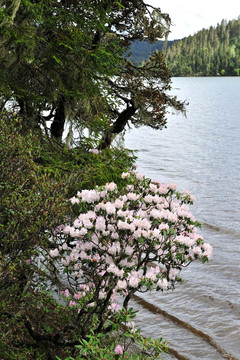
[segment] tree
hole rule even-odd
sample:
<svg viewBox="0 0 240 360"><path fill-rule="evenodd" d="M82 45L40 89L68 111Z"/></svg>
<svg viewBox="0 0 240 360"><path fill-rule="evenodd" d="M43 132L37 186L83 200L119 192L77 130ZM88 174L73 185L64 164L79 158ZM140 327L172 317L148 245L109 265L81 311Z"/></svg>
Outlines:
<svg viewBox="0 0 240 360"><path fill-rule="evenodd" d="M156 52L142 67L135 66L124 56L132 41L148 39L152 43L168 35L170 23L170 18L159 9L146 5L143 0L128 1L90 0L82 2L74 0L49 0L42 2L31 0L15 1L9 6L9 1L1 0L0 29L1 34L0 53L1 107L3 108L8 101L12 101L16 109L25 120L25 129L38 129L42 126L48 135L60 141L68 120L78 130L80 139L83 137L83 129L87 128L98 137L100 149L110 145L115 135L123 131L130 121L135 127L143 124L159 129L166 125L165 113L168 106L183 111L184 105L168 94L171 82L171 76L166 66L164 56ZM49 129L48 121L52 121Z"/></svg>

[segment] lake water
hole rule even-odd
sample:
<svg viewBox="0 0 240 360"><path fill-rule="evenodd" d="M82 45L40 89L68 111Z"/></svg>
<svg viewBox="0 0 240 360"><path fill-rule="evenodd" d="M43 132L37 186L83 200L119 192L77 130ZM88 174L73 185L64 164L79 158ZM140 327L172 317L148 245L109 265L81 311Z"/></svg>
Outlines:
<svg viewBox="0 0 240 360"><path fill-rule="evenodd" d="M168 340L171 355L164 355L162 359L205 360L240 359L240 77L207 77L205 78L173 78L172 93L178 95L179 99L188 101L187 116L169 114L167 129L160 131L144 128L130 130L125 136L125 147L138 150L138 171L155 180L167 183L176 181L180 190L187 189L197 198L191 210L197 219L203 223L202 233L206 242L210 242L214 249L213 256L210 262L205 264L195 262L182 272L184 283L178 284L173 292L140 294L132 303L138 311L137 321L143 330L145 336L162 337Z"/></svg>

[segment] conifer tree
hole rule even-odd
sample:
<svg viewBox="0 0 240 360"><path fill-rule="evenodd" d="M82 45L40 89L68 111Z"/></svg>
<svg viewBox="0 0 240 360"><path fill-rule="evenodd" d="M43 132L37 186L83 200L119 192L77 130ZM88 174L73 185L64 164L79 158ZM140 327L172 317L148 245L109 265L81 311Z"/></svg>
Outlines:
<svg viewBox="0 0 240 360"><path fill-rule="evenodd" d="M41 133L43 128L50 137L61 141L67 120L82 139L86 127L92 133L98 136L100 148L109 147L116 134L123 132L130 121L135 126L146 125L156 128L162 128L166 123L165 113L168 106L181 110L185 106L167 93L171 85L171 75L166 66L164 56L159 53L154 54L145 64L137 67L124 57L132 41L148 39L151 43L167 36L171 19L159 9L145 4L143 0L128 1L92 0L79 1L75 0L47 0L43 2L34 0L1 0L0 33L1 37L0 50L0 104L2 109L10 101L23 118L26 131L33 129Z"/></svg>

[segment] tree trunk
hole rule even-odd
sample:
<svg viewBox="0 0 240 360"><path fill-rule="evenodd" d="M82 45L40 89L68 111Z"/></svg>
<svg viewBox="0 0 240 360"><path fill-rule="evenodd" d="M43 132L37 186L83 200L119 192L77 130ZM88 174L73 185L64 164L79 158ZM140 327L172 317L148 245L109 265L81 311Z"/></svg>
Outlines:
<svg viewBox="0 0 240 360"><path fill-rule="evenodd" d="M61 140L64 129L65 119L65 100L62 96L61 98L56 109L56 110L53 121L51 125L51 136L56 139L59 140Z"/></svg>
<svg viewBox="0 0 240 360"><path fill-rule="evenodd" d="M23 120L21 130L22 134L27 134L30 130L39 135L41 134L41 130L39 121L39 117L37 111L32 104L30 104L26 101L22 99L19 99L18 102L20 109L19 113Z"/></svg>
<svg viewBox="0 0 240 360"><path fill-rule="evenodd" d="M99 146L100 151L102 149L108 148L111 144L116 135L122 132L124 129L129 119L134 115L137 110L137 107L136 109L133 105L129 107L128 107L123 111L121 112L111 128L111 129L106 132L102 138L102 140Z"/></svg>

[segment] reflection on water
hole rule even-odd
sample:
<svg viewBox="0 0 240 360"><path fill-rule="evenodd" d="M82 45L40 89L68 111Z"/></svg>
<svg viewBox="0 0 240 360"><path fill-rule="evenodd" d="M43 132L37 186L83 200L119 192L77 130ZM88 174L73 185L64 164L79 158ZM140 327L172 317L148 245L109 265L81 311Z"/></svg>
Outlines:
<svg viewBox="0 0 240 360"><path fill-rule="evenodd" d="M240 223L240 143L239 139L240 129L240 78L173 78L173 91L180 99L189 101L186 119L181 116L169 115L168 128L161 131L144 128L131 130L126 137L125 147L138 150L138 171L155 180L178 183L180 190L187 189L198 198L191 212L203 223L202 232L205 238L214 248L213 259L207 264L192 263L183 273L184 283L178 284L174 292L144 294L139 294L141 299L133 300L134 304L139 310L138 320L146 335L166 338L173 351L172 355L168 355L163 359L216 360L227 359L240 360ZM143 305L150 304L156 308Z"/></svg>

